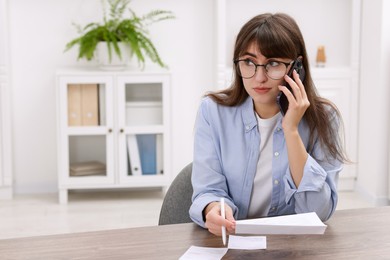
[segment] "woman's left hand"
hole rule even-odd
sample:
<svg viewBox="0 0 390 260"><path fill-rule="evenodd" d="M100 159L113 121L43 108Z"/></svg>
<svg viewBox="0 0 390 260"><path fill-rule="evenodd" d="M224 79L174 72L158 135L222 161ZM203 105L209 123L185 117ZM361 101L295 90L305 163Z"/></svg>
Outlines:
<svg viewBox="0 0 390 260"><path fill-rule="evenodd" d="M297 131L298 125L302 118L305 112L310 105L304 86L299 77L298 73L294 69L293 74L294 80L287 75L285 75L285 81L292 87L292 92L285 86L279 86L279 90L283 92L286 96L289 102L288 109L283 119L282 124L284 131Z"/></svg>

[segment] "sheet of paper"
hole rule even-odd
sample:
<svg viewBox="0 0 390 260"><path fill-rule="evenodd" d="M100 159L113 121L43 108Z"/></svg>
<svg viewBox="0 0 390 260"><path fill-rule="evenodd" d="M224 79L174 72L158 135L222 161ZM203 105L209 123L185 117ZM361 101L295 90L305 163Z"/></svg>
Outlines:
<svg viewBox="0 0 390 260"><path fill-rule="evenodd" d="M240 236L230 235L229 237L228 248L231 249L252 250L262 249L266 249L266 237L264 236Z"/></svg>
<svg viewBox="0 0 390 260"><path fill-rule="evenodd" d="M181 260L200 260L198 259L207 260L219 260L227 253L228 249L229 248L216 248L204 247L192 246L178 259Z"/></svg>
<svg viewBox="0 0 390 260"><path fill-rule="evenodd" d="M323 234L327 226L321 221L315 212L310 212L312 213L307 213L290 215L273 217L253 219L243 220L236 220L236 234L302 234Z"/></svg>

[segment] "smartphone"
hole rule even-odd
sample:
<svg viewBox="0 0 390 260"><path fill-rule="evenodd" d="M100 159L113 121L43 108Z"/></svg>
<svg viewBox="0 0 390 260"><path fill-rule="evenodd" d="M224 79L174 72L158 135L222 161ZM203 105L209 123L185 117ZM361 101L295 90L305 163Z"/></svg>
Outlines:
<svg viewBox="0 0 390 260"><path fill-rule="evenodd" d="M301 81L303 82L303 81L305 77L305 71L302 62L302 57L298 57L294 62L291 67L287 75L293 79L292 74L295 69L298 74ZM277 97L277 103L283 116L286 114L288 107L289 103L287 98L285 94L282 92L280 92ZM285 86L292 92L292 90L290 86L287 82L285 82Z"/></svg>

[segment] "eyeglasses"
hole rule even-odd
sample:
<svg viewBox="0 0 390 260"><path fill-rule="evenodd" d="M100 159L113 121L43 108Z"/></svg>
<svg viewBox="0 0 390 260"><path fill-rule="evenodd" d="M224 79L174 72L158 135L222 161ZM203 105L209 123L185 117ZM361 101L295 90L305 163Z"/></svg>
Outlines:
<svg viewBox="0 0 390 260"><path fill-rule="evenodd" d="M285 74L286 76L287 71L287 67L292 64L294 61L293 59L292 61L287 63L279 61L270 61L265 64L257 64L252 61L249 59L244 59L240 60L235 60L234 62L238 69L238 72L241 77L247 79L251 78L255 75L257 71L257 67L264 67L266 75L270 78L276 80L283 78Z"/></svg>

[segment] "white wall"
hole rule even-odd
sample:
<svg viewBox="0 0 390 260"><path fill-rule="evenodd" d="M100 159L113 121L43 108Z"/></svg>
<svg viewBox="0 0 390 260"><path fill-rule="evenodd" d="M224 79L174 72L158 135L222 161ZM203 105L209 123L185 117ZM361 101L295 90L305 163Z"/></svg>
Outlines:
<svg viewBox="0 0 390 260"><path fill-rule="evenodd" d="M390 94L390 80L389 76L390 64L390 19L389 15L390 9L390 3L386 0L363 0L362 22L361 59L360 113L359 129L360 133L359 138L358 181L357 186L357 190L364 194L369 201L374 205L386 205L388 201L387 197L388 191L388 179L389 167L388 163L389 153L389 132L390 128L389 124L390 112L389 100Z"/></svg>
<svg viewBox="0 0 390 260"><path fill-rule="evenodd" d="M59 0L55 1L45 0L11 0L9 4L9 9L12 82L14 169L15 193L53 192L57 190L55 83L54 72L59 67L84 64L76 61L76 49L63 54L65 43L77 36L76 31L72 25L72 21L84 25L89 22L101 20L100 0ZM177 18L173 21L164 21L150 27L152 38L162 58L170 67L172 74L172 111L173 133L172 138L173 170L175 174L192 159L193 126L198 103L202 94L212 88L214 79L213 53L213 1L207 0L166 1L150 0L133 0L133 8L137 13L142 14L151 9L164 9L173 11Z"/></svg>
<svg viewBox="0 0 390 260"><path fill-rule="evenodd" d="M390 28L390 16L388 15L390 12L390 1L384 1L382 10L383 20L382 19L383 24L382 31L383 39L382 44L382 48L384 48L383 57L384 61L383 68L383 81L386 86L390 86L390 32L389 34ZM387 149L388 157L387 177L388 179L387 194L388 202L390 202L390 138L388 138L388 151ZM386 122L389 124L390 119L390 115L388 113ZM390 127L388 124L388 134L390 131ZM388 89L388 95L390 91ZM390 107L388 105L388 110Z"/></svg>
<svg viewBox="0 0 390 260"><path fill-rule="evenodd" d="M8 26L8 6L6 0L0 0L0 199L8 199L12 198L13 191L12 188L12 148L11 135L12 137L11 128L11 113L10 109L11 105L10 94L11 90L10 77L10 71L8 47L9 47Z"/></svg>

